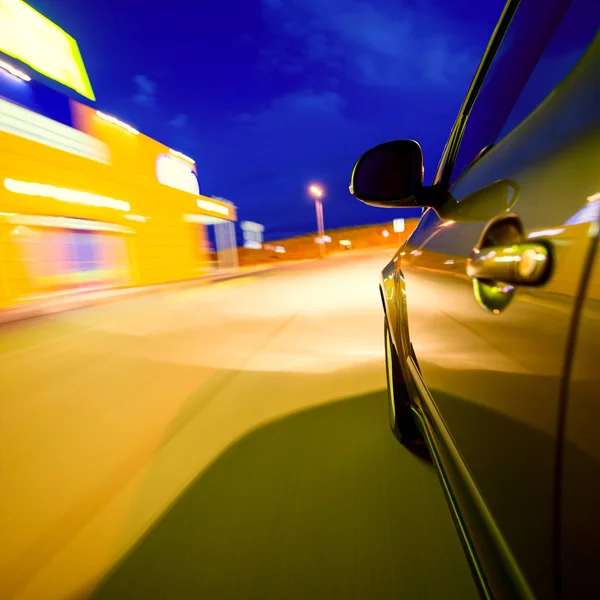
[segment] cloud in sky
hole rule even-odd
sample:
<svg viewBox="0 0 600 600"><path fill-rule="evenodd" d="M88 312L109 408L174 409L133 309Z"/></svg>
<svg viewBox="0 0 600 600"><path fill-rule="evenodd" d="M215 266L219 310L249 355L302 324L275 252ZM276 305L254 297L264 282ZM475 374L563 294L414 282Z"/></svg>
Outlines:
<svg viewBox="0 0 600 600"><path fill-rule="evenodd" d="M253 113L242 113L234 117L234 121L242 125L268 127L274 124L291 119L295 120L307 117L312 120L324 117L329 118L336 118L340 116L345 103L343 99L338 93L331 91L317 91L308 89L289 93L272 99L269 103Z"/></svg>
<svg viewBox="0 0 600 600"><path fill-rule="evenodd" d="M175 116L167 123L172 127L179 129L183 128L189 123L189 118L187 114L180 113Z"/></svg>
<svg viewBox="0 0 600 600"><path fill-rule="evenodd" d="M229 130L221 132L218 138L202 138L205 146L199 166L206 189L215 190L239 204L242 217L268 222L270 233L280 235L284 228L287 232L295 224L297 232L314 224L314 207L308 199L305 188L312 180L323 181L332 189L328 202L328 219L336 212L343 214L348 212L348 178L355 156L363 144L356 140L364 129L362 125L354 127L346 114L347 101L335 91L304 88L282 94L246 112L231 116ZM338 208L333 209L334 196L341 196ZM353 202L350 211L355 208Z"/></svg>
<svg viewBox="0 0 600 600"><path fill-rule="evenodd" d="M311 180L322 181L328 189L327 218L329 223L345 223L382 218L380 213L353 200L348 191L349 176L355 159L371 146L393 138L419 139L425 153L426 179L430 181L448 133L491 31L474 29L470 33L432 4L439 0L261 0L272 35L264 37L260 52L259 81L264 82L265 99L232 116L219 136L202 136L203 177L208 186L239 202L241 214L249 207L254 218L270 223L271 228L281 228L295 222L299 228L312 226L315 208L306 200L305 187ZM280 90L269 100L268 91Z"/></svg>
<svg viewBox="0 0 600 600"><path fill-rule="evenodd" d="M233 116L231 135L221 141L229 156L229 162L237 157L239 162L236 168L237 177L230 184L235 184L237 179L242 186L256 179L256 172L263 173L260 178L265 181L276 176L285 178L291 171L302 178L302 171L311 172L328 162L332 155L338 155L343 143L344 132L348 129L344 111L346 103L337 92L306 89L277 96L255 111L243 113Z"/></svg>
<svg viewBox="0 0 600 600"><path fill-rule="evenodd" d="M282 71L298 68L299 63L310 69L316 66L327 69L334 75L342 73L360 83L374 86L403 87L426 84L430 86L443 86L472 75L473 51L465 41L464 30L450 18L429 6L427 2L402 0L375 5L364 0L290 0L286 1L263 0L263 7L275 30L281 32L280 43L272 49L270 57ZM301 55L289 48L289 36L295 37L302 48Z"/></svg>
<svg viewBox="0 0 600 600"><path fill-rule="evenodd" d="M156 94L157 86L155 82L145 75L141 74L133 76L133 81L137 88L137 90L133 98L134 102L142 106L151 106L155 104L156 100Z"/></svg>

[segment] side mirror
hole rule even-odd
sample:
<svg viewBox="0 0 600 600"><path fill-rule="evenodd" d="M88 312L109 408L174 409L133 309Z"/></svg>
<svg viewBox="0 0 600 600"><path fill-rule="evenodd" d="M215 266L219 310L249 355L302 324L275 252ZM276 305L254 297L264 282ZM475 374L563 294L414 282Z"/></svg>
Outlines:
<svg viewBox="0 0 600 600"><path fill-rule="evenodd" d="M406 207L419 205L416 197L423 188L424 167L421 146L414 140L399 140L385 143L374 147L361 156L356 163L351 176L350 191L356 198L369 205L383 207Z"/></svg>

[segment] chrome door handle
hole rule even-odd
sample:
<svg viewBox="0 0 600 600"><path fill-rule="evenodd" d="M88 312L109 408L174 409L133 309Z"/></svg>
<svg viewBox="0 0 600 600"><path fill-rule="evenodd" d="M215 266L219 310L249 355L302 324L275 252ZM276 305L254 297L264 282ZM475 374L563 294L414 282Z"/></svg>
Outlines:
<svg viewBox="0 0 600 600"><path fill-rule="evenodd" d="M552 267L552 257L549 247L542 243L536 242L534 243L523 243L506 246L496 246L475 248L467 262L466 268L468 276L474 279L486 281L496 281L514 285L537 286L544 284L549 278Z"/></svg>

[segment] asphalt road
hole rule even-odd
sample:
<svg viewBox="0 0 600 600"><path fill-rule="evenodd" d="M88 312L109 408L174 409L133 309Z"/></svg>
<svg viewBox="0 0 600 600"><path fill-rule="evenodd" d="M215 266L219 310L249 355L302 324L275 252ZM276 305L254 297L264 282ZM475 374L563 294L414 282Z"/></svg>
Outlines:
<svg viewBox="0 0 600 600"><path fill-rule="evenodd" d="M318 263L306 263L247 278L133 298L0 327L0 532L0 597L23 600L126 599L334 599L470 599L477 595L436 475L430 463L400 446L389 432L385 394L381 308L377 285L378 272L388 256L379 251L345 255Z"/></svg>

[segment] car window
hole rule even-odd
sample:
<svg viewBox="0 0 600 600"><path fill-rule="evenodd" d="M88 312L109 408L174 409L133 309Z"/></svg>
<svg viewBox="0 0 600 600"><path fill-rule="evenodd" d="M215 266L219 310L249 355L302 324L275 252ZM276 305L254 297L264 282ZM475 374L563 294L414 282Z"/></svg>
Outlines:
<svg viewBox="0 0 600 600"><path fill-rule="evenodd" d="M523 0L518 9L494 60L485 81L469 116L460 147L453 165L450 183L454 183L477 159L485 154L484 149L492 147L525 120L561 83L581 58L597 33L600 17L600 3L596 0L547 0L542 15L539 2L532 0Z"/></svg>

